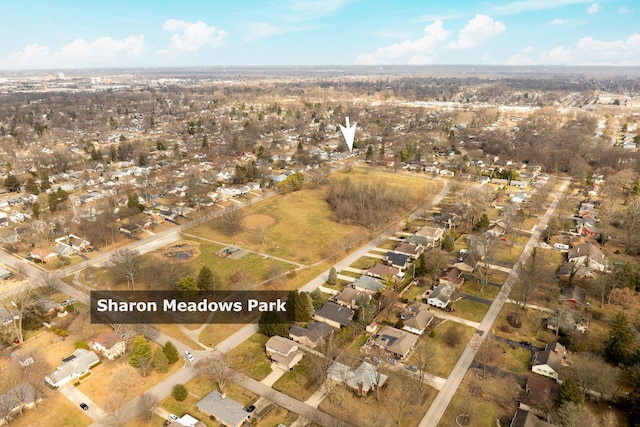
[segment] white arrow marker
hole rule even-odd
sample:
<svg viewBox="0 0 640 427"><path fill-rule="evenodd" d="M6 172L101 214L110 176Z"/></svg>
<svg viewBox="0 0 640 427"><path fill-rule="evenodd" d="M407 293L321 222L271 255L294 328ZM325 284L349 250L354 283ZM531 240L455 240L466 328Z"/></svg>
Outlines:
<svg viewBox="0 0 640 427"><path fill-rule="evenodd" d="M354 122L352 126L350 126L349 117L346 117L346 127L340 125L341 131L351 153L352 152L357 122Z"/></svg>

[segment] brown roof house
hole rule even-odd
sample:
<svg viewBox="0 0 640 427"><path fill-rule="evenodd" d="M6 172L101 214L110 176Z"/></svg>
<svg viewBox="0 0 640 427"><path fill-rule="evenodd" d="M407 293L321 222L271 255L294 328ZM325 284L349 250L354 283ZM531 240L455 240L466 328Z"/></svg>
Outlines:
<svg viewBox="0 0 640 427"><path fill-rule="evenodd" d="M441 276L437 281L441 284L447 284L456 287L462 286L464 282L464 278L462 276L462 271L456 267L452 267L447 271L445 275Z"/></svg>
<svg viewBox="0 0 640 427"><path fill-rule="evenodd" d="M125 353L126 349L126 341L114 332L104 332L95 337L92 343L92 347L97 351L101 352L103 356L109 360L113 360Z"/></svg>
<svg viewBox="0 0 640 427"><path fill-rule="evenodd" d="M327 377L338 383L343 383L358 396L366 396L370 391L382 388L389 377L382 373L368 362L363 362L360 366L353 370L348 366L335 361L327 371Z"/></svg>
<svg viewBox="0 0 640 427"><path fill-rule="evenodd" d="M559 302L568 304L572 306L587 306L586 295L586 290L578 286L573 285L571 286L566 286L561 289L559 298Z"/></svg>
<svg viewBox="0 0 640 427"><path fill-rule="evenodd" d="M366 304L371 301L372 295L365 291L361 291L357 289L349 287L346 287L343 291L336 295L332 298L334 302L343 306L356 310L360 308L360 304Z"/></svg>
<svg viewBox="0 0 640 427"><path fill-rule="evenodd" d="M375 337L374 344L395 355L400 359L405 358L414 347L418 340L418 336L389 326L384 326L377 334Z"/></svg>
<svg viewBox="0 0 640 427"><path fill-rule="evenodd" d="M303 345L310 347L315 347L333 332L334 330L331 326L323 322L309 322L306 328L296 325L291 326L289 330L289 338Z"/></svg>
<svg viewBox="0 0 640 427"><path fill-rule="evenodd" d="M584 243L570 249L568 253L568 259L570 262L597 270L601 272L605 271L607 264L606 258L604 252L595 245L591 243Z"/></svg>
<svg viewBox="0 0 640 427"><path fill-rule="evenodd" d="M326 323L333 327L338 329L347 325L352 321L354 314L354 310L351 309L332 302L327 302L313 314L313 319L317 321Z"/></svg>
<svg viewBox="0 0 640 427"><path fill-rule="evenodd" d="M542 420L532 413L526 410L518 409L511 422L509 427L555 427L555 425Z"/></svg>
<svg viewBox="0 0 640 427"><path fill-rule="evenodd" d="M431 247L435 247L437 243L441 240L444 235L444 229L439 227L424 226L419 230L415 234L415 235L423 237L425 240L424 246Z"/></svg>
<svg viewBox="0 0 640 427"><path fill-rule="evenodd" d="M367 270L366 274L370 276L375 277L381 279L388 276L396 277L401 275L400 271L401 270L395 267L382 264L375 264L374 266Z"/></svg>
<svg viewBox="0 0 640 427"><path fill-rule="evenodd" d="M556 401L558 385L557 383L542 377L535 375L529 375L526 383L525 390L519 401L519 409L530 411L538 415L544 416L546 413L546 409Z"/></svg>
<svg viewBox="0 0 640 427"><path fill-rule="evenodd" d="M552 378L557 381L559 377L559 373L562 365L562 361L566 352L565 347L557 342L549 343L543 351L539 351L535 353L532 362L532 371L535 373Z"/></svg>
<svg viewBox="0 0 640 427"><path fill-rule="evenodd" d="M429 324L433 321L434 316L429 311L429 306L420 302L416 301L407 305L406 310L400 314L402 320L404 325L402 329L409 332L419 335L421 335Z"/></svg>
<svg viewBox="0 0 640 427"><path fill-rule="evenodd" d="M39 261L43 263L47 263L55 260L58 258L58 254L49 250L42 248L34 248L29 252L29 256L33 259Z"/></svg>
<svg viewBox="0 0 640 427"><path fill-rule="evenodd" d="M424 249L422 245L404 242L403 242L394 249L395 253L406 255L415 260L420 256Z"/></svg>
<svg viewBox="0 0 640 427"><path fill-rule="evenodd" d="M265 349L268 357L278 366L286 370L290 370L297 364L298 364L303 357L303 352L299 350L299 345L293 340L279 336L273 336L265 343Z"/></svg>

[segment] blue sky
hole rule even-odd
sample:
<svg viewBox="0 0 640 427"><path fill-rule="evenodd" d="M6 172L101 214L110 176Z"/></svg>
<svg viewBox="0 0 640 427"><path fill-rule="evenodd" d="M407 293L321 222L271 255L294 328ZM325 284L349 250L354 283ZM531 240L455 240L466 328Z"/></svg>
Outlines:
<svg viewBox="0 0 640 427"><path fill-rule="evenodd" d="M0 70L115 67L287 65L428 64L543 65L640 65L640 3L636 0L488 0L248 0L150 1L142 0L78 1L25 0L4 3L0 57Z"/></svg>

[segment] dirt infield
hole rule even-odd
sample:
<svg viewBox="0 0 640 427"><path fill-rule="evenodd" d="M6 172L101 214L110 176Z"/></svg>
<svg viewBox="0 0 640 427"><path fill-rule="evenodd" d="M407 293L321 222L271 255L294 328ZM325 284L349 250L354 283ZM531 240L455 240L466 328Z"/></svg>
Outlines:
<svg viewBox="0 0 640 427"><path fill-rule="evenodd" d="M251 214L246 216L243 220L243 228L250 230L254 230L260 228L260 227L267 228L275 224L276 223L276 219L268 215L262 214Z"/></svg>
<svg viewBox="0 0 640 427"><path fill-rule="evenodd" d="M201 253L199 249L200 244L196 242L188 240L180 240L161 250L161 255L168 260L174 262L187 262L196 259Z"/></svg>

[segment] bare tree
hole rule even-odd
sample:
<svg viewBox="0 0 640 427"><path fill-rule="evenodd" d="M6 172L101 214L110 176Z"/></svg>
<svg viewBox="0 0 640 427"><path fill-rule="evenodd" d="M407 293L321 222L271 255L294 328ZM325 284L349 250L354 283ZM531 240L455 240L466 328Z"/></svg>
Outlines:
<svg viewBox="0 0 640 427"><path fill-rule="evenodd" d="M27 285L22 292L4 300L3 305L6 310L13 315L13 319L12 326L16 337L20 342L24 342L24 334L23 325L24 317L35 305L35 292L32 285Z"/></svg>
<svg viewBox="0 0 640 427"><path fill-rule="evenodd" d="M436 355L436 347L434 343L431 338L423 338L422 344L418 346L415 352L415 364L419 371L419 381L418 394L421 395L423 390L424 377L427 371L434 359Z"/></svg>
<svg viewBox="0 0 640 427"><path fill-rule="evenodd" d="M227 352L224 352L214 349L207 357L198 361L195 366L199 374L215 382L220 392L224 394L225 387L233 372L229 365L229 357Z"/></svg>
<svg viewBox="0 0 640 427"><path fill-rule="evenodd" d="M143 416L144 420L148 423L150 422L154 414L154 409L158 406L159 400L157 397L150 392L145 392L139 397L138 402L139 409Z"/></svg>
<svg viewBox="0 0 640 427"><path fill-rule="evenodd" d="M20 383L26 383L32 386L36 394L36 397L44 395L50 389L43 380L44 376L51 372L52 368L42 353L36 351L27 356L24 356L20 359L13 362L14 364L11 371L18 374ZM37 398L33 401L37 402Z"/></svg>
<svg viewBox="0 0 640 427"><path fill-rule="evenodd" d="M242 225L244 217L244 212L240 208L236 206L231 206L233 207L226 208L223 212L217 219L215 222L214 227L219 230L223 233L229 236L233 236L237 234L241 231L243 227Z"/></svg>
<svg viewBox="0 0 640 427"><path fill-rule="evenodd" d="M521 311L526 309L528 302L536 288L536 284L540 282L540 264L542 260L540 258L537 254L537 250L534 248L531 256L525 266L520 269L519 273L510 293L511 298L516 301L515 308L515 326L519 326L521 323Z"/></svg>
<svg viewBox="0 0 640 427"><path fill-rule="evenodd" d="M61 281L60 280L61 274L58 272L45 271L47 272L41 272L37 280L38 285L44 288L48 293L52 294L60 288Z"/></svg>
<svg viewBox="0 0 640 427"><path fill-rule="evenodd" d="M481 364L482 374L482 379L485 379L488 366L499 358L503 353L500 347L495 344L488 336L478 347L479 339L474 344L477 350L476 356L476 360Z"/></svg>
<svg viewBox="0 0 640 427"><path fill-rule="evenodd" d="M127 249L117 249L113 254L111 259L115 270L119 277L127 280L128 286L133 290L135 290L135 281L140 271L140 256L139 251Z"/></svg>
<svg viewBox="0 0 640 427"><path fill-rule="evenodd" d="M137 380L134 368L124 364L114 369L109 379L110 388L115 395L121 396L122 401L126 402L130 396L133 386Z"/></svg>
<svg viewBox="0 0 640 427"><path fill-rule="evenodd" d="M592 416L588 413L584 407L573 402L565 402L553 412L551 418L552 422L562 427L594 427L596 424Z"/></svg>
<svg viewBox="0 0 640 427"><path fill-rule="evenodd" d="M468 256L472 257L471 259L474 266L474 274L478 281L480 286L480 290L482 293L489 283L494 273L493 266L496 244L496 238L491 234L485 233L485 234L473 240Z"/></svg>

